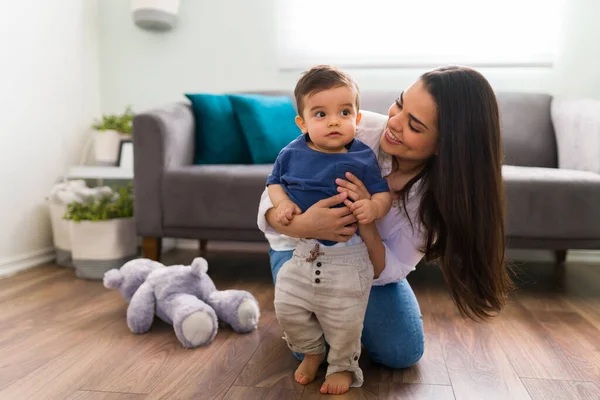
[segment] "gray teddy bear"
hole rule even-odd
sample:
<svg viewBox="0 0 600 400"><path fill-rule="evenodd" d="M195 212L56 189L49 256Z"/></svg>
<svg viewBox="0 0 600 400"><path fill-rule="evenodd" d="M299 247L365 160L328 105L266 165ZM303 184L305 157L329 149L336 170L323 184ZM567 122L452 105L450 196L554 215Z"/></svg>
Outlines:
<svg viewBox="0 0 600 400"><path fill-rule="evenodd" d="M211 278L207 275L208 265L204 258L198 257L193 260L191 266L179 265L167 267L160 263L147 259L137 259L127 262L119 269L112 269L105 273L103 282L105 287L109 289L119 288L120 293L129 304L127 311L127 324L132 333L141 334L149 331L155 315L173 326L177 337L184 347L193 348L208 344L215 338L218 328L218 321L228 324L238 333L247 333L256 329L260 315L258 302L250 292L239 290L217 290Z"/></svg>

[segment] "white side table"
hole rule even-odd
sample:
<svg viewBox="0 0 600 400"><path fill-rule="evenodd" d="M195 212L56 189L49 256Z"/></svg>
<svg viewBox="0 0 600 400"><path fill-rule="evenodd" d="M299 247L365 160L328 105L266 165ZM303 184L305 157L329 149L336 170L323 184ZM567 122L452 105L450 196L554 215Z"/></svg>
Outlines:
<svg viewBox="0 0 600 400"><path fill-rule="evenodd" d="M133 169L129 168L106 166L71 166L67 172L66 178L71 179L97 179L98 185L102 185L104 179L113 180L132 180L134 175L133 173Z"/></svg>

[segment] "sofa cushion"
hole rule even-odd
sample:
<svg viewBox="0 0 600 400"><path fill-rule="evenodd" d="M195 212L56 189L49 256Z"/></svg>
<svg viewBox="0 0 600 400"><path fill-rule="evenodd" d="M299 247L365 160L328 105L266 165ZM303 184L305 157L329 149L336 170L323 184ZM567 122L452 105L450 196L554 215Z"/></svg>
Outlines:
<svg viewBox="0 0 600 400"><path fill-rule="evenodd" d="M162 185L163 201L163 222L165 229L178 227L183 228L208 228L257 229L256 216L261 195L265 187L267 177L271 170L273 165L195 165L169 170L165 172Z"/></svg>
<svg viewBox="0 0 600 400"><path fill-rule="evenodd" d="M593 99L581 99L555 98L552 103L551 110L552 119L556 135L559 167L600 173L600 101Z"/></svg>
<svg viewBox="0 0 600 400"><path fill-rule="evenodd" d="M302 133L295 123L296 112L292 100L286 96L270 96L255 94L251 95L231 95L230 98L236 115L240 123L246 141L249 147L253 164L272 164L281 150L285 146Z"/></svg>
<svg viewBox="0 0 600 400"><path fill-rule="evenodd" d="M600 237L600 214L597 209L600 202L600 174L582 171L562 169L509 166L503 166L503 175L506 186L508 212L507 219L507 235L516 237L567 239L596 239Z"/></svg>
<svg viewBox="0 0 600 400"><path fill-rule="evenodd" d="M194 164L251 164L251 156L240 125L235 115L231 101L227 95L209 94L199 93L201 94L188 94L184 95L191 101L195 124L195 147Z"/></svg>

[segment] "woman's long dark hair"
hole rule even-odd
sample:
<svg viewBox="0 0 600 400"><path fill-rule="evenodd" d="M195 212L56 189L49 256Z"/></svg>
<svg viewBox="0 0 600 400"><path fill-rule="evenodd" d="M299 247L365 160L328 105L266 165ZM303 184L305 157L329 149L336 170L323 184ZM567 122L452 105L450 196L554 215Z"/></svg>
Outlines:
<svg viewBox="0 0 600 400"><path fill-rule="evenodd" d="M503 154L497 100L489 83L480 73L470 68L452 66L437 69L420 76L424 87L432 96L436 103L439 137L437 154L426 165L425 169L403 189L405 201L411 186L420 178L422 182L422 197L419 217L425 228L426 238L424 247L425 259L438 261L450 290L451 296L461 314L475 320L485 319L494 315L502 309L512 285L505 262L505 193L501 169Z"/></svg>

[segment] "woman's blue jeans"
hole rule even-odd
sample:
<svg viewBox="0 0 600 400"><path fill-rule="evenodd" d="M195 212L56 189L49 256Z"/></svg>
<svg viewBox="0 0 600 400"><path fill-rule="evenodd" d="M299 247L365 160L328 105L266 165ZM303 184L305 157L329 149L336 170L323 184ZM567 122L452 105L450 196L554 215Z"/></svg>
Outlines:
<svg viewBox="0 0 600 400"><path fill-rule="evenodd" d="M372 287L366 311L362 336L362 344L368 352L373 360L390 368L407 368L417 363L422 356L424 349L424 334L420 309L413 291L406 279L399 282L380 286ZM274 282L282 265L292 257L293 251L275 251L271 249L269 253L272 273ZM302 355L296 354L297 358L302 359Z"/></svg>

